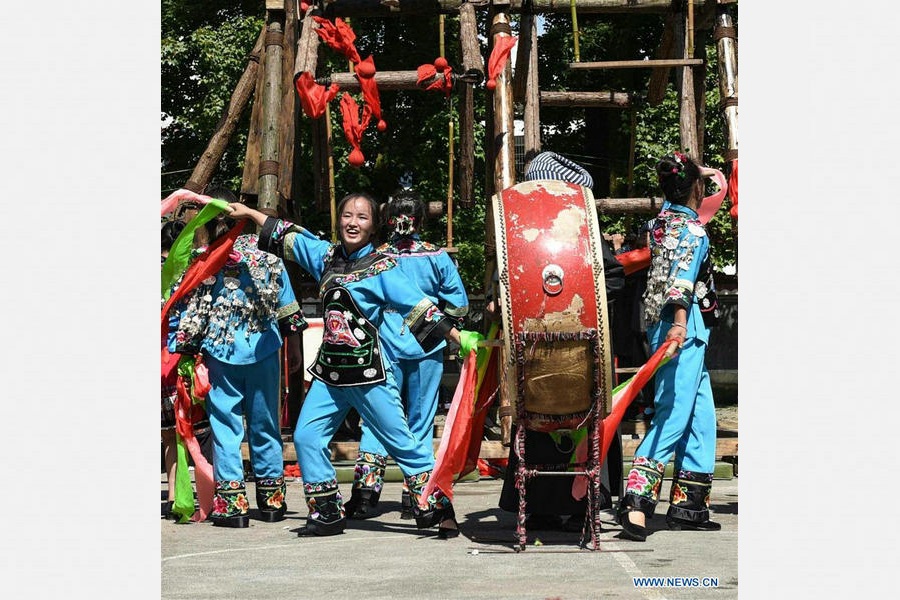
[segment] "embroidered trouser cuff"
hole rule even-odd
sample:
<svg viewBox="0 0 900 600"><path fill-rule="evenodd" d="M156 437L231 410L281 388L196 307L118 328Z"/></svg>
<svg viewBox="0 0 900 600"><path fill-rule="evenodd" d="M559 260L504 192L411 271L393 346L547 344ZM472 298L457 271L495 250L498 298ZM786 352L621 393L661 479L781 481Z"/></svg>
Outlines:
<svg viewBox="0 0 900 600"><path fill-rule="evenodd" d="M709 520L709 508L710 496L713 473L703 473L681 470L673 480L670 495L670 506L667 516L695 523L703 523Z"/></svg>
<svg viewBox="0 0 900 600"><path fill-rule="evenodd" d="M342 497L339 491L336 478L326 482L304 483L304 492L309 514L308 519L327 525L341 520L345 517Z"/></svg>
<svg viewBox="0 0 900 600"><path fill-rule="evenodd" d="M215 484L216 490L213 502L212 518L222 518L242 515L246 515L249 509L249 504L244 481L238 480L216 480Z"/></svg>
<svg viewBox="0 0 900 600"><path fill-rule="evenodd" d="M625 492L620 503L620 512L633 508L640 510L648 518L653 515L658 501L665 468L665 464L648 457L635 457L633 464L628 476Z"/></svg>

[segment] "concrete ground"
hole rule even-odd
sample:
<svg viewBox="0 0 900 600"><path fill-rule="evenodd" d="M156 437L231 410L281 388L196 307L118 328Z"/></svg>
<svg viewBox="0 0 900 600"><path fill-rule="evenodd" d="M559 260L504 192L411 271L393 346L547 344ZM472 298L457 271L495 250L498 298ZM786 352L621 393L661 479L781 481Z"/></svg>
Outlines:
<svg viewBox="0 0 900 600"><path fill-rule="evenodd" d="M673 599L737 598L738 568L738 478L714 480L711 498L712 519L723 524L720 532L668 531L663 519L669 503L660 501L646 543L621 539L611 511L603 511L600 551L578 548L579 533L529 531L526 551L514 552L515 516L496 507L503 481L490 478L456 484L454 502L462 535L452 540L438 540L435 529L418 531L413 521L400 520L400 483L387 482L382 494L382 515L365 521L350 521L344 534L322 538L297 538L296 531L305 524L306 513L300 480L288 482L288 518L276 524L252 520L249 529L226 529L212 526L209 522L181 525L161 519L161 587L163 599L279 598L438 599L592 599L596 598ZM663 494L667 497L670 481L664 481ZM658 578L643 584L635 578ZM251 482L248 490L250 499L255 497Z"/></svg>

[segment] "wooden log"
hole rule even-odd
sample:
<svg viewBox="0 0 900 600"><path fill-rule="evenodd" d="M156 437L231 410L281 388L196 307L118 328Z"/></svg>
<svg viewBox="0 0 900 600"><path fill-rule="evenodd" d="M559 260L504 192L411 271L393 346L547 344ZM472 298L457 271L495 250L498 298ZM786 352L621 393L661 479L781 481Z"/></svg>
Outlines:
<svg viewBox="0 0 900 600"><path fill-rule="evenodd" d="M532 15L527 13L522 16L520 27L520 46L517 54L517 58L524 56L524 60L520 61L522 74L517 64L516 77L523 82L525 89L522 94L524 108L523 112L524 134L523 144L524 158L523 169L527 169L531 161L541 150L540 105L542 100L540 96L538 68L538 52L537 19ZM525 46L521 45L524 38Z"/></svg>
<svg viewBox="0 0 900 600"><path fill-rule="evenodd" d="M219 163L239 120L241 114L251 98L257 78L260 56L264 48L264 41L265 29L263 27L248 57L248 63L238 81L232 94L228 105L205 149L184 186L187 189L199 193L204 190Z"/></svg>
<svg viewBox="0 0 900 600"><path fill-rule="evenodd" d="M697 117L694 81L694 72L692 66L682 66L677 72L679 99L679 115L680 149L699 164L702 160L702 147L700 149L697 128ZM675 21L676 25L676 54L686 59L690 59L688 44L688 32L690 25L687 12L676 13Z"/></svg>
<svg viewBox="0 0 900 600"><path fill-rule="evenodd" d="M280 134L279 118L281 114L282 86L283 31L283 14L273 10L270 14L266 40L265 79L262 98L263 110L263 126L260 144L260 158L258 192L258 210L276 216L279 202L278 193L278 181Z"/></svg>
<svg viewBox="0 0 900 600"><path fill-rule="evenodd" d="M594 200L598 211L602 214L658 214L661 209L664 199L662 198L603 198Z"/></svg>
<svg viewBox="0 0 900 600"><path fill-rule="evenodd" d="M500 2L488 0L410 0L333 0L326 3L324 14L327 18L340 17L395 17L399 15L417 15L452 14L463 4L468 3L479 9L490 9L492 5L500 6ZM619 13L650 14L665 12L672 4L671 0L577 0L578 13L613 14ZM509 13L523 13L523 7L528 7L524 12L543 13L571 13L571 0L510 0L502 7ZM709 3L715 3L717 0L694 0L695 7ZM728 2L733 0L719 0Z"/></svg>
<svg viewBox="0 0 900 600"><path fill-rule="evenodd" d="M648 95L647 99L650 106L657 106L662 103L668 85L671 67L659 67L652 70L648 89ZM673 58L675 50L675 36L674 11L669 11L665 17L664 26L659 46L656 52L656 60L664 60Z"/></svg>
<svg viewBox="0 0 900 600"><path fill-rule="evenodd" d="M259 68L257 74L257 79L255 85L245 156L240 196L242 201L256 206L258 197L258 185L259 181L258 170L260 159L260 142L262 134L263 124L262 120L263 108L262 98L265 81L265 68ZM268 26L263 27L263 48L260 53L260 64L264 65L266 50L264 41Z"/></svg>
<svg viewBox="0 0 900 600"><path fill-rule="evenodd" d="M473 86L467 85L460 92L459 119L460 119L459 132L460 145L459 152L459 204L462 209L474 207L474 152L475 144L474 91ZM460 38L463 69L469 72L477 72L484 76L484 62L481 54L474 6L470 3L463 3L459 9Z"/></svg>
<svg viewBox="0 0 900 600"><path fill-rule="evenodd" d="M700 66L705 62L700 59L686 58L684 59L658 59L636 60L599 61L589 62L569 63L569 68L575 70L596 70L609 69L642 68L677 67Z"/></svg>
<svg viewBox="0 0 900 600"><path fill-rule="evenodd" d="M278 207L281 215L289 215L289 204L292 198L296 123L298 101L293 84L293 76L298 34L297 3L293 0L281 0L284 6L284 40L281 67L281 113L279 119L281 130L281 136L278 154L279 158L279 168L277 185Z"/></svg>
<svg viewBox="0 0 900 600"><path fill-rule="evenodd" d="M297 49L294 64L294 80L303 72L308 72L315 76L317 65L319 44L320 40L319 35L314 32L320 27L311 17L316 4L311 4L305 14L302 25L301 32L297 45Z"/></svg>
<svg viewBox="0 0 900 600"><path fill-rule="evenodd" d="M623 92L599 91L593 92L579 91L540 91L540 103L545 106L578 107L613 108L629 108L632 104L631 94Z"/></svg>
<svg viewBox="0 0 900 600"><path fill-rule="evenodd" d="M732 17L721 6L716 17L715 29L713 34L716 41L718 60L717 64L721 106L724 118L726 138L725 160L729 162L738 158L738 76L737 53L737 34L733 24Z"/></svg>
<svg viewBox="0 0 900 600"><path fill-rule="evenodd" d="M418 73L414 70L407 71L377 71L374 79L380 91L406 90L426 90L427 86L436 81L443 78L443 74L438 74L427 80L423 81L421 85L417 83ZM328 86L332 83L337 83L342 91L355 92L360 90L359 82L355 73L339 72L326 77L316 78L317 83ZM454 83L453 91L458 92L462 87L459 83L480 83L481 79L478 75L452 72L451 77Z"/></svg>
<svg viewBox="0 0 900 600"><path fill-rule="evenodd" d="M492 93L493 121L492 137L493 157L493 188L496 193L515 184L515 162L514 113L511 80L511 66L508 60L496 80L496 86ZM507 445L511 442L512 428L512 398L508 395L501 394L498 401L499 419L502 441ZM510 21L509 14L504 10L498 10L494 7L491 19L490 36L493 45L500 39L511 36ZM486 242L495 247L493 216L493 210L489 206L486 212ZM486 275L493 275L496 259L495 252L487 257L495 259L487 264L490 270ZM508 381L515 381L515 368L509 368L512 378Z"/></svg>

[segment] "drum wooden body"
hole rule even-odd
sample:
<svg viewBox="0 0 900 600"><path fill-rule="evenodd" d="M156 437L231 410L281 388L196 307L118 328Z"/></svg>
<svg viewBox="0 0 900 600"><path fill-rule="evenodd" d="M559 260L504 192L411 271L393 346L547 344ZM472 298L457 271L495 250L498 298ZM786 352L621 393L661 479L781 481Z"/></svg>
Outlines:
<svg viewBox="0 0 900 600"><path fill-rule="evenodd" d="M593 196L588 188L559 181L542 180L521 183L506 189L492 198L499 280L499 296L504 332L504 351L501 388L517 405L515 414L527 416L527 428L546 431L582 427L592 407L596 405L602 417L608 410L612 377L608 319L600 233Z"/></svg>

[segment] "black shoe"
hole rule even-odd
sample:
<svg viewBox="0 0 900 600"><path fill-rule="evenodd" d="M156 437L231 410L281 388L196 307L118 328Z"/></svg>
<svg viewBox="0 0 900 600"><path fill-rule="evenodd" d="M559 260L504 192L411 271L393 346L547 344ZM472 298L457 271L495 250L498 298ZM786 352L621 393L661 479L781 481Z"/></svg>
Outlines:
<svg viewBox="0 0 900 600"><path fill-rule="evenodd" d="M381 513L377 509L380 496L380 491L376 492L370 489L354 488L351 493L351 498L343 504L345 512L346 518L351 519L366 519L376 516Z"/></svg>
<svg viewBox="0 0 900 600"><path fill-rule="evenodd" d="M668 528L673 531L688 530L721 531L721 524L719 523L708 520L701 522L695 522L686 520L671 516L667 516L666 521Z"/></svg>
<svg viewBox="0 0 900 600"><path fill-rule="evenodd" d="M618 514L618 520L622 528L621 534L624 538L640 542L645 542L647 535L647 531L646 527L632 523L628 517L628 514L632 511L627 510Z"/></svg>
<svg viewBox="0 0 900 600"><path fill-rule="evenodd" d="M438 537L441 539L450 539L458 537L460 533L458 524L455 519L456 518L451 518L443 520L438 528ZM443 525L449 521L453 523L451 528Z"/></svg>
<svg viewBox="0 0 900 600"><path fill-rule="evenodd" d="M172 511L173 506L175 501L168 501L161 505L161 517L168 520L174 518Z"/></svg>
<svg viewBox="0 0 900 600"><path fill-rule="evenodd" d="M279 509L259 509L260 520L266 522L278 522L284 520L286 511L286 504L283 504Z"/></svg>
<svg viewBox="0 0 900 600"><path fill-rule="evenodd" d="M249 515L243 514L245 515L236 515L225 517L211 517L214 526L236 528L245 528L249 527Z"/></svg>
<svg viewBox="0 0 900 600"><path fill-rule="evenodd" d="M403 491L401 498L401 514L400 516L401 520L410 520L414 519L414 516L411 497L408 491Z"/></svg>
<svg viewBox="0 0 900 600"><path fill-rule="evenodd" d="M335 521L328 523L308 518L306 526L302 527L297 533L298 537L317 536L328 536L342 534L346 526L346 518L341 518Z"/></svg>

